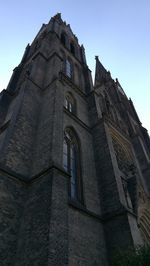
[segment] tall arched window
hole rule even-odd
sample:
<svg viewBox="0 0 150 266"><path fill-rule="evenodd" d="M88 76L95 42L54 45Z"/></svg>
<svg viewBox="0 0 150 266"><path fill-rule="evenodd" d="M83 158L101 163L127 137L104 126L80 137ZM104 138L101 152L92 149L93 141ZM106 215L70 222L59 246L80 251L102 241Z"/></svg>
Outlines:
<svg viewBox="0 0 150 266"><path fill-rule="evenodd" d="M70 173L71 177L70 182L69 194L72 200L83 202L82 190L81 177L80 160L79 143L75 134L70 128L67 128L65 131L64 135L63 152L63 166L66 171Z"/></svg>

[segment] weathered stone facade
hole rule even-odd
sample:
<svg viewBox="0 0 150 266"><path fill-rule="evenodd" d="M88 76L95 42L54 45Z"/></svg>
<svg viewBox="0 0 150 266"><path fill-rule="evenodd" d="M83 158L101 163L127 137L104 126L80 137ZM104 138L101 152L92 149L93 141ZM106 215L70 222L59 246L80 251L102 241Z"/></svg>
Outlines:
<svg viewBox="0 0 150 266"><path fill-rule="evenodd" d="M0 260L2 266L41 266L60 265L106 266L111 265L111 255L115 249L139 245L150 241L150 224L147 219L150 193L150 141L146 130L142 125L134 108L132 101L127 98L118 80L114 81L96 56L96 70L94 87L92 82L91 73L86 63L84 47L79 45L77 37L73 34L69 25L62 21L60 13L52 18L48 24L44 24L31 45L28 45L20 64L15 69L7 89L1 92L0 97L0 200L1 211L0 216ZM63 147L64 140L66 146Z"/></svg>

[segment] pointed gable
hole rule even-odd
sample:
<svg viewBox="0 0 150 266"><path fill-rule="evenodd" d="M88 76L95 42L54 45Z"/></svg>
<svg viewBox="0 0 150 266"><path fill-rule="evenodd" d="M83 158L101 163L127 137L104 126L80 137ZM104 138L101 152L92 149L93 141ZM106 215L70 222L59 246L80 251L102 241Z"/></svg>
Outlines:
<svg viewBox="0 0 150 266"><path fill-rule="evenodd" d="M95 86L102 85L102 83L105 83L109 78L110 80L110 72L106 70L99 60L98 56L95 57L96 61L96 65L95 76Z"/></svg>

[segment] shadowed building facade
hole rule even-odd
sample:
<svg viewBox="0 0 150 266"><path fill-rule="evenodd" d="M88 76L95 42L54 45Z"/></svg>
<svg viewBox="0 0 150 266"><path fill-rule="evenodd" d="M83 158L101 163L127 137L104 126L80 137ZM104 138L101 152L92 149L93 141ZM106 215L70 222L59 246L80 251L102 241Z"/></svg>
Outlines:
<svg viewBox="0 0 150 266"><path fill-rule="evenodd" d="M49 23L43 25L32 44L27 46L23 57L19 66L15 68L11 79L6 90L2 91L0 95L0 203L1 207L0 220L0 255L1 265L18 266L41 266L60 265L106 266L111 265L111 256L114 250L150 242L150 214L148 210L150 193L150 142L147 130L143 128L131 100L127 98L118 80L113 80L110 73L103 66L96 55L96 63L95 84L93 85L91 74L86 62L84 47L79 45L77 37L73 33L70 27L61 18L61 14L56 14Z"/></svg>

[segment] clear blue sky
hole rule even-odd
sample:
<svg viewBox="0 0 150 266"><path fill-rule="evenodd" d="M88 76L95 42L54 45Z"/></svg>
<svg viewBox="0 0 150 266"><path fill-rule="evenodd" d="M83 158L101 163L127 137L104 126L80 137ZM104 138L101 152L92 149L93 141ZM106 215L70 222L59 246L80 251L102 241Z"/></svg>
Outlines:
<svg viewBox="0 0 150 266"><path fill-rule="evenodd" d="M94 59L95 55L99 55L99 58L106 69L110 71L114 79L117 77L128 97L131 97L135 105L136 109L143 124L150 131L150 125L149 121L150 111L150 23L150 0L73 0L21 0L6 0L0 2L0 34L1 38L0 45L0 90L6 88L14 67L19 64L25 47L27 43L32 41L43 23L47 23L52 15L58 12L62 12L62 18L71 25L73 32L77 35L79 42L84 44L86 51L87 61L90 69L94 72L95 61Z"/></svg>

